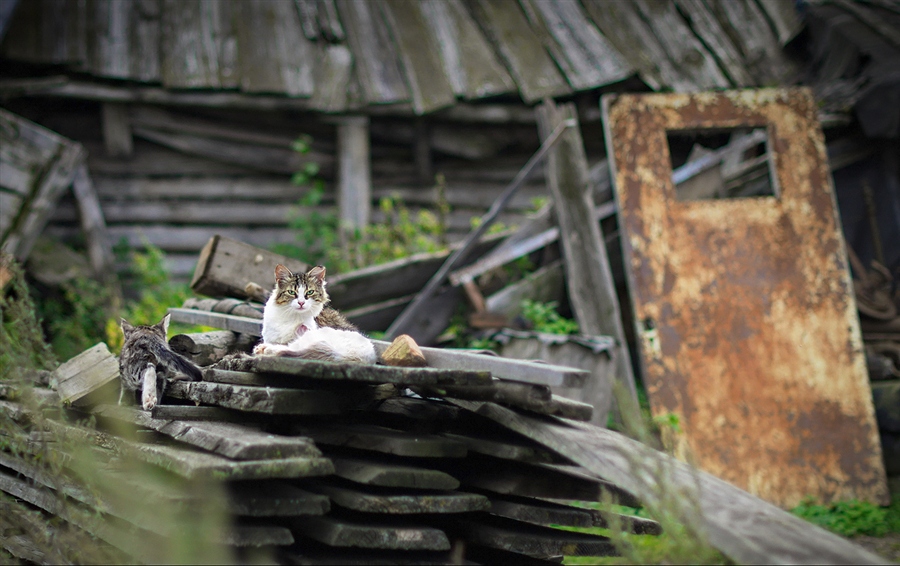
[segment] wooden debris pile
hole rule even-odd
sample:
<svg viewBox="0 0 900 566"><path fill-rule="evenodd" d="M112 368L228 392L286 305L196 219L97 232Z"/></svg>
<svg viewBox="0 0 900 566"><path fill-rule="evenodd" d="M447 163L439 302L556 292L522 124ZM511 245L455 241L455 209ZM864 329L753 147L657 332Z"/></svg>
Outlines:
<svg viewBox="0 0 900 566"><path fill-rule="evenodd" d="M4 387L0 411L21 426L0 455L0 488L8 494L97 537L132 560L151 562L166 559L163 549L198 503L190 495L167 487L177 481L223 482L228 529L215 541L232 549L240 560L253 548L282 563L369 562L451 563L462 558L476 563L515 562L569 555L607 555L616 552L608 538L556 529L549 525L588 527L607 524L597 510L571 506L556 500L600 501L603 496L632 507L641 505L633 495L540 444L514 434L472 412L440 400L436 396L499 402L548 415L555 414L582 420L590 418L591 406L555 397L540 380L574 384L584 380L583 370L424 348L419 351L431 367L368 366L271 357L227 356L205 369L203 382L173 382L165 402L152 412L113 404L117 376L106 371L116 360L102 343L62 365L55 373L58 392L44 390ZM201 345L195 359L220 357L201 347L219 341L230 354L242 340L224 338L228 331L173 336L172 345ZM648 519L622 517L629 531L658 535L660 525ZM74 438L99 463L86 479L77 472L87 457L65 443ZM52 475L40 464L48 446L58 446L60 469ZM111 487L124 485L140 492L143 505L128 505ZM170 504L181 510L171 524L154 520L154 508ZM151 481L127 476L133 460L156 469ZM39 562L26 545L3 543L17 557ZM522 382L498 380L492 371L508 374L520 371ZM4 520L6 529L23 529L12 515ZM25 399L39 393L43 412ZM238 317L210 312L226 322ZM92 427L71 424L89 420L97 423ZM481 359L490 370L473 369ZM137 544L137 540L153 540L157 545ZM60 410L60 396L69 402Z"/></svg>

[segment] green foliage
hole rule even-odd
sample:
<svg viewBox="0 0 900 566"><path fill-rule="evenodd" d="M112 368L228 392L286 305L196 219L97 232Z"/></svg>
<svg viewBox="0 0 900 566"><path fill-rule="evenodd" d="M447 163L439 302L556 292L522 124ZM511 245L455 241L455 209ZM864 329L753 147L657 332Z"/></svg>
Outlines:
<svg viewBox="0 0 900 566"><path fill-rule="evenodd" d="M498 351L500 344L482 331L481 332L471 329L467 323L465 306L460 305L454 314L447 328L437 340L444 342L449 342L451 347L455 348L472 349L477 349Z"/></svg>
<svg viewBox="0 0 900 566"><path fill-rule="evenodd" d="M53 369L56 364L55 355L45 341L34 302L25 283L23 271L18 264L13 263L8 266L12 274L12 278L6 291L0 294L0 381L8 381L14 378L18 368L37 369Z"/></svg>
<svg viewBox="0 0 900 566"><path fill-rule="evenodd" d="M577 334L579 330L577 323L571 319L564 318L558 313L557 309L558 305L555 301L543 303L527 299L522 301L521 305L522 311L522 317L530 323L535 331L544 333L566 335Z"/></svg>
<svg viewBox="0 0 900 566"><path fill-rule="evenodd" d="M893 512L889 518L889 509L884 509L871 503L857 500L841 501L826 505L816 504L814 498L806 497L800 505L791 510L792 513L806 520L844 536L865 535L880 537L892 532L900 532L900 510L895 502Z"/></svg>

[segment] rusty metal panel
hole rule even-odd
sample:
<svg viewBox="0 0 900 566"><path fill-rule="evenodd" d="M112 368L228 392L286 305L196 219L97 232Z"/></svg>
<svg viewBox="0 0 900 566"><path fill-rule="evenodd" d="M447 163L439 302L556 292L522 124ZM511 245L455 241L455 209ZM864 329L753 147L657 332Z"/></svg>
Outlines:
<svg viewBox="0 0 900 566"><path fill-rule="evenodd" d="M822 133L817 121L815 100L806 89L767 89L763 90L686 94L608 95L603 101L606 138L613 166L623 244L649 399L654 415L678 414L683 431L672 447L702 468L779 506L793 507L807 494L824 501L856 498L887 505L889 498L858 321ZM682 202L676 199L666 132L763 126L768 132L775 196Z"/></svg>

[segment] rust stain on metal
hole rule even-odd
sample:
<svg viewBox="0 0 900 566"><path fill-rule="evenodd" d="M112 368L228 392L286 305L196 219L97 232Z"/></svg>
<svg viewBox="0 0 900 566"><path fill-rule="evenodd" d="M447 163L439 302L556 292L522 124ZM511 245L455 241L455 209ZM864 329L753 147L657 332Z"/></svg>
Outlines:
<svg viewBox="0 0 900 566"><path fill-rule="evenodd" d="M806 89L770 89L702 94L621 95L604 98L607 145L611 150L626 260L652 413L680 415L686 448L698 466L775 504L791 508L807 495L826 501L856 498L887 505L889 499L858 322L822 134L817 121L815 101ZM775 196L724 200L678 201L675 197L666 131L748 127L767 127L777 189Z"/></svg>

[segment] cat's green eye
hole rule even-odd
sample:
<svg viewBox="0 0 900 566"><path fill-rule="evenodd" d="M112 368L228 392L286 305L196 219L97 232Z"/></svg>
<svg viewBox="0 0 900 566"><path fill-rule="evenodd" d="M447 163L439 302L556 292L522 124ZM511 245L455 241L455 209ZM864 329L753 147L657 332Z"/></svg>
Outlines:
<svg viewBox="0 0 900 566"><path fill-rule="evenodd" d="M298 295L297 294L295 291L291 290L286 290L285 293L286 295L294 297Z"/></svg>
<svg viewBox="0 0 900 566"><path fill-rule="evenodd" d="M307 297L312 297L314 293L314 291L312 290L308 290L305 295Z"/></svg>

